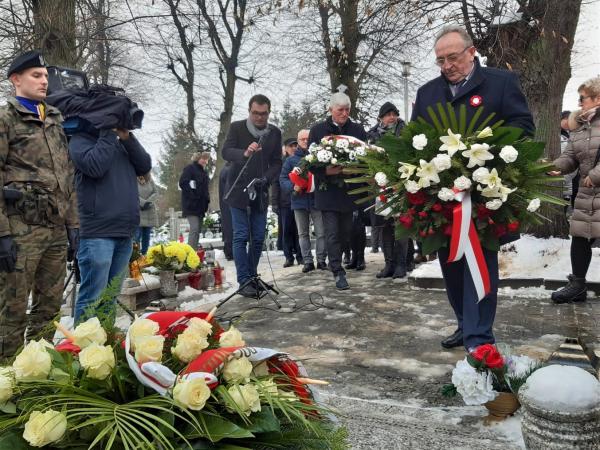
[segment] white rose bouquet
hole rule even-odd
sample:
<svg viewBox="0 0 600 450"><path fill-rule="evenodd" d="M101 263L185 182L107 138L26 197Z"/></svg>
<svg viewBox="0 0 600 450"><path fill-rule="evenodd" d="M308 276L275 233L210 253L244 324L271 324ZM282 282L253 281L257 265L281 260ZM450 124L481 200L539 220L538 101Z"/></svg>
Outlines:
<svg viewBox="0 0 600 450"><path fill-rule="evenodd" d="M521 129L502 126L502 122L492 123L493 115L481 121L483 106L468 124L465 105L461 106L460 113L456 114L452 106L444 107L440 104L428 111L431 125L424 120L409 123L399 136L385 135L376 143L386 151L352 155L358 160L352 169L357 176L344 182L361 184L351 194L365 193L365 182L371 186L371 195L356 202L368 202L378 197L377 210L397 219L397 236L412 237L422 242L423 254L429 254L446 245L452 234L453 210L468 196L471 214L481 246L498 251L500 239L507 234L523 231L528 225L540 224L544 218L538 211L542 202L558 205L566 204L558 195L550 195L560 187L553 183L562 178L547 176L553 165L539 161L543 154L544 144L525 137Z"/></svg>
<svg viewBox="0 0 600 450"><path fill-rule="evenodd" d="M94 317L70 330L55 322L67 339L55 346L43 340L29 342L15 358L12 366L0 367L0 448L25 448L72 449L93 448L116 449L127 448L162 448L166 449L227 447L254 448L267 441L279 448L287 448L295 444L296 434L290 435L286 430L295 429L320 448L345 448L345 433L330 422L323 408L316 404L309 385L322 382L306 378L304 367L288 355L274 350L247 346L241 331L232 326L225 331L213 317L216 308L210 313L162 311L136 318L123 335Z"/></svg>

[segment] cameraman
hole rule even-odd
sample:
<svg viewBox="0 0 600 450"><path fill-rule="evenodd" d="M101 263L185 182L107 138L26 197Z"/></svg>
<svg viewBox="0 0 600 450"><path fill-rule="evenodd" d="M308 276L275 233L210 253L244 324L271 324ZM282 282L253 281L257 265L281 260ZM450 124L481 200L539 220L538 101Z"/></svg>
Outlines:
<svg viewBox="0 0 600 450"><path fill-rule="evenodd" d="M276 126L268 124L271 102L265 95L256 94L249 100L249 118L232 123L222 150L223 158L231 163L227 183L231 190L225 200L230 207L233 227L233 253L238 283L242 285L257 273L257 267L262 251L266 228L269 184L277 182L281 168L281 153L282 141L281 132ZM256 298L259 293L258 287L252 283L245 287L239 294L247 297ZM249 195L255 192L256 196L252 200Z"/></svg>
<svg viewBox="0 0 600 450"><path fill-rule="evenodd" d="M12 356L23 343L26 329L28 339L35 337L58 313L61 305L68 240L73 251L77 244L78 222L75 195L73 191L73 166L70 162L60 112L45 102L48 84L48 74L43 57L39 52L31 51L21 55L12 62L8 70L8 77L15 89L15 94L0 111L0 359ZM33 301L27 318L27 309L30 292ZM50 332L44 338L51 338L54 333Z"/></svg>
<svg viewBox="0 0 600 450"><path fill-rule="evenodd" d="M146 175L151 169L151 157L128 129L132 124L121 118L117 123L96 124L97 128L87 121L83 121L82 129L72 136L69 143L69 151L76 169L75 176L80 222L80 245L78 255L81 277L81 284L75 308L75 324L97 315L98 311L93 308L101 293L115 277L122 276L128 265L132 249L133 238L140 222L137 176ZM104 312L111 314L113 310L109 306Z"/></svg>

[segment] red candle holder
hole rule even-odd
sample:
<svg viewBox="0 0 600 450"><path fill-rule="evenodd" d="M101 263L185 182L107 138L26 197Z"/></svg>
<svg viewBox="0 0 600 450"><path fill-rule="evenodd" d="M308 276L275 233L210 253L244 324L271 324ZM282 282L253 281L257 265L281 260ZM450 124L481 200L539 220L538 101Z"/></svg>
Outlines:
<svg viewBox="0 0 600 450"><path fill-rule="evenodd" d="M201 273L199 272L193 272L195 273L190 273L188 280L189 280L189 286L197 290L201 290Z"/></svg>
<svg viewBox="0 0 600 450"><path fill-rule="evenodd" d="M215 282L215 286L221 286L223 282L223 268L221 267L215 267L213 270Z"/></svg>

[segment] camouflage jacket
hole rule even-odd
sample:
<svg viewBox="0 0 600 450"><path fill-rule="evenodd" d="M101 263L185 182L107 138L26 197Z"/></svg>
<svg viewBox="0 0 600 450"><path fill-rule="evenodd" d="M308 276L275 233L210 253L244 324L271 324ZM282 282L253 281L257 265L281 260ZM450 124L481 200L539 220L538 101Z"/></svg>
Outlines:
<svg viewBox="0 0 600 450"><path fill-rule="evenodd" d="M53 221L54 223L64 221L68 227L78 227L78 219L76 197L74 186L74 168L69 158L67 140L62 127L62 117L58 109L45 104L45 117L43 121L25 107L15 98L9 98L6 106L0 109L0 188L9 185L19 188L29 185L48 194L59 215ZM11 234L7 215L7 211L3 193L0 189L0 236Z"/></svg>

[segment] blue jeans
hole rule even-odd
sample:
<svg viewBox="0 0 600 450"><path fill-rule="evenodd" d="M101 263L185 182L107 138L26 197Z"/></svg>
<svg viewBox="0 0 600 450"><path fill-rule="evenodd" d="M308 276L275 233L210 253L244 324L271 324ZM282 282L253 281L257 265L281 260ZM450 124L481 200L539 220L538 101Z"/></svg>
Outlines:
<svg viewBox="0 0 600 450"><path fill-rule="evenodd" d="M152 232L152 227L138 227L136 234L135 240L140 246L140 251L142 255L146 255L149 245L150 239Z"/></svg>
<svg viewBox="0 0 600 450"><path fill-rule="evenodd" d="M265 237L267 217L266 211L262 212L251 209L249 217L245 209L230 207L232 219L233 235L233 254L237 275L237 280L240 285L253 276L257 275L257 267L261 255ZM252 246L248 245L251 243L250 237L252 237Z"/></svg>
<svg viewBox="0 0 600 450"><path fill-rule="evenodd" d="M86 310L93 306L103 291L115 277L120 276L124 277L132 251L132 238L88 238L81 239L78 254L78 260L81 276L81 282L78 297L76 302L74 318L76 324L96 315L96 310ZM114 310L114 300L106 311Z"/></svg>

